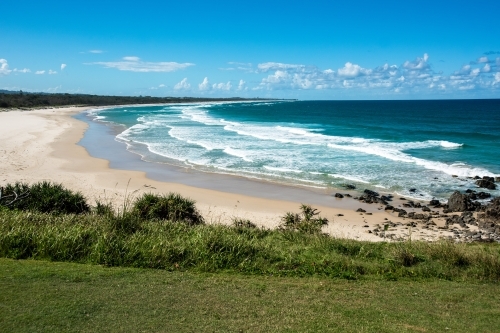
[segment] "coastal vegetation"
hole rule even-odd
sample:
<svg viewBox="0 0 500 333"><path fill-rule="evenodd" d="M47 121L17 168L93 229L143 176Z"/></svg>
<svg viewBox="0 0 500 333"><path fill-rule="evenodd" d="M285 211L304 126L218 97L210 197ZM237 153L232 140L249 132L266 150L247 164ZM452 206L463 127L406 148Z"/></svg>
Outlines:
<svg viewBox="0 0 500 333"><path fill-rule="evenodd" d="M0 109L46 108L49 107L75 106L100 106L117 105L140 104L156 104L179 103L192 103L222 101L228 102L235 101L242 101L249 100L237 97L225 98L207 98L185 97L163 97L141 96L111 96L80 94L56 93L51 94L45 93L29 93L21 91L0 91ZM256 98L251 100L266 100L264 99Z"/></svg>
<svg viewBox="0 0 500 333"><path fill-rule="evenodd" d="M58 184L42 182L33 184L7 184L1 188L0 215L0 330L22 332L45 331L68 331L77 332L100 331L118 332L129 331L217 331L260 332L283 331L407 332L420 331L493 332L500 324L498 313L500 302L500 245L496 243L417 242L413 241L377 243L335 238L322 233L320 228L329 222L317 210L302 204L300 213L286 213L279 228L273 230L261 229L249 220L236 218L231 226L206 224L196 208L195 202L176 194L159 195L148 193L128 200L118 209L106 202L87 203L81 194L69 190Z"/></svg>
<svg viewBox="0 0 500 333"><path fill-rule="evenodd" d="M192 201L175 194L162 195L146 194L134 200L118 212L106 203L97 203L93 208L73 199L81 196L56 184L40 183L32 185L18 184L4 186L4 194L0 204L0 256L15 259L37 259L97 264L108 266L165 269L171 271L212 272L227 272L257 275L290 276L320 276L355 280L440 279L460 281L500 281L500 245L495 243L482 243L460 244L444 241L432 243L410 241L389 243L383 242L375 243L335 238L321 233L321 226L328 222L309 206L303 205L301 214L286 213L281 227L275 230L257 228L249 221L237 221L231 226L205 224ZM24 195L15 206L4 198L15 193ZM35 199L39 188L47 188L45 199ZM47 203L40 206L27 203L32 201ZM83 208L68 212L67 206Z"/></svg>

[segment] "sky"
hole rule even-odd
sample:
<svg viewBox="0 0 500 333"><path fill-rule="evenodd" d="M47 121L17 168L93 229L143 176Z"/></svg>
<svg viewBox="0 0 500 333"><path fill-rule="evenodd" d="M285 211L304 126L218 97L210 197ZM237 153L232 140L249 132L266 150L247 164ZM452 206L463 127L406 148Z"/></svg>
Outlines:
<svg viewBox="0 0 500 333"><path fill-rule="evenodd" d="M247 97L290 98L306 100L500 98L500 1L487 0L479 1L316 1L196 1L192 0L124 2L112 1L47 1L9 1L1 4L0 35L0 89L44 92L147 96Z"/></svg>

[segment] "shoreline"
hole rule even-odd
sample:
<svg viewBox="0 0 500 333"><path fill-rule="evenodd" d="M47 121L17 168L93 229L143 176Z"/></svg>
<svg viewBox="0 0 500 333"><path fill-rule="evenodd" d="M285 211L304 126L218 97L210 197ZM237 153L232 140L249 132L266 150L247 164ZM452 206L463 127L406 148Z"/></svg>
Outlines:
<svg viewBox="0 0 500 333"><path fill-rule="evenodd" d="M12 111L0 113L0 138L3 143L0 153L4 156L0 173L0 182L5 183L20 181L33 182L45 180L61 183L70 189L82 192L91 205L96 199L112 202L117 209L125 204L126 200L146 192L162 193L175 192L194 200L208 223L230 224L233 218L245 218L265 228L274 228L279 225L281 217L288 211L299 212L300 203L310 204L331 222L322 230L335 237L372 241L384 240L369 231L388 222L406 224L405 218L399 218L395 213L384 211L381 205L367 204L347 197L340 199L333 197L333 193L320 194L304 189L227 175L218 175L166 165L161 165L161 176L155 177L151 170L142 170L145 163L149 169L155 169L155 163L142 161L139 156L126 150L123 144L113 140L113 144L122 145L121 150L115 146L110 151L121 155L117 160L94 157L78 142L96 134L86 132L92 129L89 124L73 117L88 110L102 107L71 107L54 109L40 109L29 111ZM390 231L402 238L407 237L414 239L434 240L451 235L450 231L409 230L405 227ZM100 141L102 150L106 155L106 142ZM365 209L366 213L355 212L357 208ZM339 193L349 193L340 189ZM143 163L137 168L137 162ZM396 206L400 202L391 202Z"/></svg>

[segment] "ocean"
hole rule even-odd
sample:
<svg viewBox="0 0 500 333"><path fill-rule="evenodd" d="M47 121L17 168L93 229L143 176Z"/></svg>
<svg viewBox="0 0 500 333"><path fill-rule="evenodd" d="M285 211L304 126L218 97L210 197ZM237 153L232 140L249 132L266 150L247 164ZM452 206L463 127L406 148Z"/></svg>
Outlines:
<svg viewBox="0 0 500 333"><path fill-rule="evenodd" d="M340 189L347 185L354 185L358 190L366 188L422 200L437 198L445 201L454 190L478 189L472 176L500 177L500 100L434 100L430 101L268 101L225 103L210 103L120 107L89 111L87 115L91 120L110 126L117 141L125 143L122 148L139 155L145 162L175 165L205 172L234 175L284 184L330 190ZM495 196L500 195L500 190L482 190Z"/></svg>

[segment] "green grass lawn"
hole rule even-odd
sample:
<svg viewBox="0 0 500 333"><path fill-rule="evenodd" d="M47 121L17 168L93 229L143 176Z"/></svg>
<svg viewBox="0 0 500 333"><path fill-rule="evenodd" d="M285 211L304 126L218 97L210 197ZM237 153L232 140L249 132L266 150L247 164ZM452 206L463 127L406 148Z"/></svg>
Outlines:
<svg viewBox="0 0 500 333"><path fill-rule="evenodd" d="M499 283L455 282L432 279L415 281L401 279L397 281L371 280L352 281L322 277L278 277L219 273L215 274L128 268L106 268L94 265L27 260L0 259L0 332L243 332L436 332L500 332L500 287Z"/></svg>

